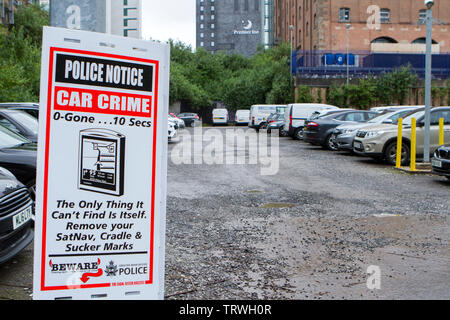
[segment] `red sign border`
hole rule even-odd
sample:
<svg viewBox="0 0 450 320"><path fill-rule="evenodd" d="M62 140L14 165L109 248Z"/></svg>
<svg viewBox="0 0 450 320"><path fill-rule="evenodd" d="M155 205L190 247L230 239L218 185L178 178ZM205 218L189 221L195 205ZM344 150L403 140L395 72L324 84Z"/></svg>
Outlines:
<svg viewBox="0 0 450 320"><path fill-rule="evenodd" d="M153 111L153 150L152 159L153 163L152 170L152 184L151 219L150 242L150 256L149 279L144 281L138 281L138 284L153 284L154 260L154 219L155 197L156 149L157 125L158 97L159 67L159 61L141 58L98 52L73 49L66 48L50 47L49 72L47 96L47 110L45 146L44 176L43 205L43 220L41 258L41 291L66 290L74 289L68 286L45 286L45 279L46 258L47 212L48 184L48 172L49 166L48 162L49 156L50 131L52 98L53 94L54 58L56 52L73 53L83 55L95 56L139 62L155 64L155 78L153 94L154 104ZM79 289L112 287L114 283L102 283L100 284L87 284L74 286L74 288ZM134 284L125 284L129 286Z"/></svg>

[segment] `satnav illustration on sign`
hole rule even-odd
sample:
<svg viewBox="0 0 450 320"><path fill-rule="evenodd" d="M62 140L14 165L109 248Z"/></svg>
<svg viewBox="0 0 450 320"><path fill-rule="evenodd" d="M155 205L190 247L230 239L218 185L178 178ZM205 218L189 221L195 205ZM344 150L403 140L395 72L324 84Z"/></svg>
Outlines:
<svg viewBox="0 0 450 320"><path fill-rule="evenodd" d="M124 189L124 174L125 152L125 136L112 130L104 129L88 129L80 131L79 164L79 174L78 185L79 189L90 191L105 193L112 195L119 196L123 195Z"/></svg>

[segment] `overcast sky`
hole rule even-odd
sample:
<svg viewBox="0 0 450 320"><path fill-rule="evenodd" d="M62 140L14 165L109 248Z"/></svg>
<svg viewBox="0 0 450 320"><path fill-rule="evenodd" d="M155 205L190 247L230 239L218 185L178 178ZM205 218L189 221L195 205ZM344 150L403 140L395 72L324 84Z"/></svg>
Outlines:
<svg viewBox="0 0 450 320"><path fill-rule="evenodd" d="M142 35L144 39L149 39L151 38L155 40L166 41L169 39L178 40L191 45L194 50L195 46L195 40L196 36L195 31L195 0L142 0Z"/></svg>

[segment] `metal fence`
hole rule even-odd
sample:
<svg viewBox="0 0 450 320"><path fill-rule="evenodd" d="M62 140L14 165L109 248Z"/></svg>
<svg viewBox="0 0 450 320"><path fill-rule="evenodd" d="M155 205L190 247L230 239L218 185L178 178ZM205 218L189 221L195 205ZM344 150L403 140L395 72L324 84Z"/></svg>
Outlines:
<svg viewBox="0 0 450 320"><path fill-rule="evenodd" d="M345 78L348 71L349 77L365 77L369 75L377 75L384 72L390 72L397 68L404 66L410 66L412 72L423 78L425 75L425 54L417 53L378 53L363 51L342 52L324 51L294 51L292 58L292 73L304 78ZM450 77L450 53L432 54L432 74L434 79L446 79Z"/></svg>

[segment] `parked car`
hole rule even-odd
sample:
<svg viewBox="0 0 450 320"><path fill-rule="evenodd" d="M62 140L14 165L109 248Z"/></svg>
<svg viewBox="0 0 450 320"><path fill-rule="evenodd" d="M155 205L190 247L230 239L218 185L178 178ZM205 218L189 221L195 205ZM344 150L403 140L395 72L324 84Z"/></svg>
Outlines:
<svg viewBox="0 0 450 320"><path fill-rule="evenodd" d="M411 107L406 109L384 109L385 111L364 123L348 124L341 125L334 129L332 138L335 142L337 149L341 151L348 151L353 152L353 141L356 136L358 130L371 125L376 124L391 124L397 121L399 117L403 117L411 111L420 107Z"/></svg>
<svg viewBox="0 0 450 320"><path fill-rule="evenodd" d="M0 108L0 124L21 135L25 137L34 142L37 142L38 136L38 119L26 112L21 110L17 110L12 108Z"/></svg>
<svg viewBox="0 0 450 320"><path fill-rule="evenodd" d="M177 115L179 116L178 117L184 121L186 127L187 126L194 127L199 120L199 116L197 114L193 113L181 113Z"/></svg>
<svg viewBox="0 0 450 320"><path fill-rule="evenodd" d="M396 164L397 142L398 127L397 122L390 125L377 124L358 130L353 145L354 152L363 155L377 159L381 159L392 165ZM408 165L410 158L411 130L411 122L414 117L417 123L416 138L416 145L417 159L423 157L424 147L424 129L425 108L420 108L407 114L403 120L402 146L401 161L401 165ZM431 108L430 145L430 154L431 156L438 147L439 122L440 117L444 119L444 125L445 141L450 141L450 107L435 107Z"/></svg>
<svg viewBox="0 0 450 320"><path fill-rule="evenodd" d="M235 114L235 125L248 125L250 117L250 110L246 109L239 109L241 110L237 110Z"/></svg>
<svg viewBox="0 0 450 320"><path fill-rule="evenodd" d="M20 110L26 112L31 115L37 119L39 118L39 103L28 103L25 102L21 103L0 103L0 108L7 108L16 110Z"/></svg>
<svg viewBox="0 0 450 320"><path fill-rule="evenodd" d="M18 254L31 243L34 237L34 233L32 227L32 217L34 213L33 202L27 189L23 184L19 182L13 174L4 168L0 168L0 264L9 260Z"/></svg>
<svg viewBox="0 0 450 320"><path fill-rule="evenodd" d="M227 125L228 123L228 116L229 118L228 110L223 108L217 108L212 110L212 117L213 125L220 125L218 124Z"/></svg>
<svg viewBox="0 0 450 320"><path fill-rule="evenodd" d="M28 189L33 200L35 200L36 168L37 163L37 144L32 142L24 137L19 135L0 124L0 166L10 171Z"/></svg>
<svg viewBox="0 0 450 320"><path fill-rule="evenodd" d="M266 130L268 134L271 134L272 129L273 130L279 130L279 136L286 136L286 132L283 130L284 124L284 114L278 113L273 113L275 114L271 114L267 119L267 122L262 129Z"/></svg>
<svg viewBox="0 0 450 320"><path fill-rule="evenodd" d="M175 124L169 121L168 126L168 140L170 141L177 136L178 133L176 127L175 129Z"/></svg>
<svg viewBox="0 0 450 320"><path fill-rule="evenodd" d="M290 137L300 140L303 139L303 133L306 119L307 121L315 111L324 110L334 110L339 109L338 107L324 104L304 103L297 104L289 104L286 109L284 116L284 129Z"/></svg>
<svg viewBox="0 0 450 320"><path fill-rule="evenodd" d="M250 121L248 125L250 128L254 128L258 132L260 128L266 124L267 120L268 117L273 113L277 113L277 110L280 110L286 107L285 105L252 105L250 109Z"/></svg>
<svg viewBox="0 0 450 320"><path fill-rule="evenodd" d="M443 176L450 180L450 144L446 144L448 145L443 145L437 148L431 161L432 167L432 172L438 175Z"/></svg>
<svg viewBox="0 0 450 320"><path fill-rule="evenodd" d="M331 150L336 150L336 146L333 137L333 132L336 127L345 123L363 123L376 116L379 113L370 111L356 110L351 110L336 113L322 117L313 121L309 121L303 135L304 142L309 142L316 145L321 145L325 148Z"/></svg>
<svg viewBox="0 0 450 320"><path fill-rule="evenodd" d="M185 124L183 120L177 117L172 115L173 114L169 114L168 117L168 119L175 123L176 123L178 128L181 129L185 128Z"/></svg>
<svg viewBox="0 0 450 320"><path fill-rule="evenodd" d="M380 112L388 110L400 110L407 109L413 107L418 107L416 108L425 107L424 105L419 105L421 106L391 106L373 107L369 110L371 111L375 111Z"/></svg>
<svg viewBox="0 0 450 320"><path fill-rule="evenodd" d="M354 110L355 109L347 108L339 108L337 109L332 109L318 110L314 111L311 115L305 122L305 126L306 126L308 121L311 121L322 117L328 115L339 112L350 110Z"/></svg>

